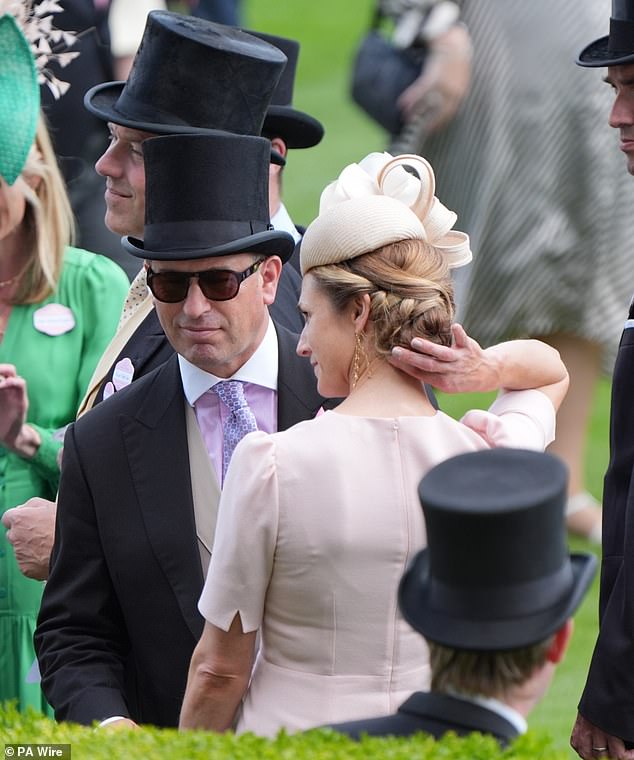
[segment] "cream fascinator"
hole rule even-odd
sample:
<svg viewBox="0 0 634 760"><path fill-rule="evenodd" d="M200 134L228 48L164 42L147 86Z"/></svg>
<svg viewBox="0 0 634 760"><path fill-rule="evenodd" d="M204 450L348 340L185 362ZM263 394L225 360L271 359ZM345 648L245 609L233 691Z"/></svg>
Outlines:
<svg viewBox="0 0 634 760"><path fill-rule="evenodd" d="M359 162L345 167L336 181L329 184L321 194L319 215L308 227L301 243L300 260L302 274L317 266L337 263L354 258L399 240L422 239L446 255L449 268L461 267L471 261L472 256L467 234L452 230L458 216L445 207L435 196L435 177L431 165L422 157L414 155L402 155L394 157L387 153L371 153ZM404 165L416 170L417 176L405 170Z"/></svg>

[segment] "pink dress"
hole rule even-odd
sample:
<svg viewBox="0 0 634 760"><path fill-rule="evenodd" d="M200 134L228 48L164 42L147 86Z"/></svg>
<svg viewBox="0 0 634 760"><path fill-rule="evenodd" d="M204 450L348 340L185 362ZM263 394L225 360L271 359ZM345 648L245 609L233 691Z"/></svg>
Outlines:
<svg viewBox="0 0 634 760"><path fill-rule="evenodd" d="M416 488L424 474L435 464L455 454L498 446L511 446L543 450L554 437L554 408L546 396L538 391L509 392L495 401L489 411L471 411L459 423L440 411L431 417L370 418L350 416L332 411L278 434L251 433L240 443L233 456L221 498L213 554L198 609L209 622L226 631L238 612L245 632L261 629L261 646L236 729L272 737L282 726L291 732L327 723L392 713L412 692L429 686L428 650L421 636L404 623L397 606L397 590L400 577L415 553L425 545L425 527Z"/></svg>

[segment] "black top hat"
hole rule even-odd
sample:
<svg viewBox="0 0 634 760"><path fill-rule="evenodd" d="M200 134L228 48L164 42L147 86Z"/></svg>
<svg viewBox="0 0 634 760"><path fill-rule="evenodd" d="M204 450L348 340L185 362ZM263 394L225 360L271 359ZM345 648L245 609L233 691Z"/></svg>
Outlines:
<svg viewBox="0 0 634 760"><path fill-rule="evenodd" d="M270 141L264 138L217 132L197 135L171 135L145 140L143 148L146 182L144 240L129 237L122 238L123 247L135 256L155 260L187 260L247 252L279 256L285 263L294 251L294 240L288 233L275 230L270 226L268 188Z"/></svg>
<svg viewBox="0 0 634 760"><path fill-rule="evenodd" d="M127 81L100 84L87 91L84 100L86 108L100 118L125 126L158 134L176 134L199 133L210 129L223 130L239 134L260 135L265 114L275 87L286 62L286 57L279 49L239 30L202 19L166 11L151 11L148 16L143 36Z"/></svg>
<svg viewBox="0 0 634 760"><path fill-rule="evenodd" d="M289 148L305 148L314 146L320 142L324 134L324 128L318 120L306 113L292 107L293 94L296 70L300 46L297 41L257 31L244 30L249 33L276 47L286 55L287 62L272 97L264 122L262 134L267 137L272 138L277 136L281 137Z"/></svg>
<svg viewBox="0 0 634 760"><path fill-rule="evenodd" d="M576 61L578 65L586 67L595 67L610 66L634 63L634 0L612 0L612 8L609 35L596 40L584 48L579 55Z"/></svg>
<svg viewBox="0 0 634 760"><path fill-rule="evenodd" d="M399 589L400 608L406 620L429 640L457 649L488 651L520 648L546 639L568 619L580 603L595 573L596 557L591 554L568 554L566 546L565 515L567 472L561 461L547 454L515 449L492 449L456 456L436 466L420 482L419 493L426 521L428 547L417 555L403 577Z"/></svg>

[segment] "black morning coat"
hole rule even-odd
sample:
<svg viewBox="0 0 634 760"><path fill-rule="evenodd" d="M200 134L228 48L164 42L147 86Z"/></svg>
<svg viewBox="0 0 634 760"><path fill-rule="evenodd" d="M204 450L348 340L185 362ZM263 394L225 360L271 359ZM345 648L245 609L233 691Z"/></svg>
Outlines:
<svg viewBox="0 0 634 760"><path fill-rule="evenodd" d="M579 712L588 720L609 734L625 740L627 744L634 746L634 493L632 488L634 468L634 307L632 304L621 340L616 361L612 384L610 432L610 459L604 482L603 511L603 541L599 611L600 629L592 658L586 684L579 706Z"/></svg>

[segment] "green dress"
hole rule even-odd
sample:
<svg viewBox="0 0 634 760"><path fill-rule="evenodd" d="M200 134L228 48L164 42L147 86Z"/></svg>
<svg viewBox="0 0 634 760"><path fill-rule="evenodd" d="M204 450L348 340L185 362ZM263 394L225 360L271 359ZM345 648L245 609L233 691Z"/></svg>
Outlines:
<svg viewBox="0 0 634 760"><path fill-rule="evenodd" d="M26 379L29 403L27 422L39 431L43 442L32 460L23 459L0 446L0 514L34 496L55 499L59 474L56 458L61 445L65 426L73 420L95 366L116 329L129 283L122 269L104 256L69 247L65 254L63 269L56 292L38 304L14 306L11 311L4 336L0 345L0 363L14 363L18 374ZM0 701L17 698L19 710L29 705L51 713L37 682L26 683L36 659L32 640L44 583L28 579L21 574L4 529L0 527Z"/></svg>

